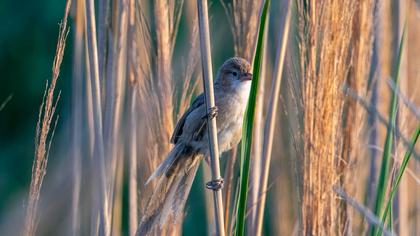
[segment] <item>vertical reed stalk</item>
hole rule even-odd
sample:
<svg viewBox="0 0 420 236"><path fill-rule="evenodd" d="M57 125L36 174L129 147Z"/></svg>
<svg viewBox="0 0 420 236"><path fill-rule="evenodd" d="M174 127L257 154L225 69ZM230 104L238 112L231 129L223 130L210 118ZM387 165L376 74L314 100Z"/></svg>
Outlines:
<svg viewBox="0 0 420 236"><path fill-rule="evenodd" d="M129 126L125 130L129 133L128 140L129 144L128 148L129 158L129 197L128 195L129 201L129 235L135 235L139 222L139 218L138 213L139 209L138 202L138 178L137 174L138 170L137 166L138 148L138 121L138 86L135 74L135 68L138 66L134 64L135 51L136 49L135 39L136 7L135 0L129 0L128 32L127 53L127 67L129 87L128 110L129 108Z"/></svg>
<svg viewBox="0 0 420 236"><path fill-rule="evenodd" d="M122 148L120 145L120 149L116 152L118 156L115 157L117 161L115 170L114 175L115 180L114 189L109 190L113 192L112 205L112 209L109 214L113 217L111 218L112 222L112 226L110 231L112 236L118 236L122 235L122 229L123 209L123 190L124 160L122 157Z"/></svg>
<svg viewBox="0 0 420 236"><path fill-rule="evenodd" d="M99 217L97 229L99 234L107 236L110 234L110 218L108 214L109 201L107 196L105 179L106 181L105 164L104 149L102 123L102 117L101 84L99 75L98 56L96 33L95 10L94 0L86 0L85 15L85 28L87 39L86 43L87 45L87 51L89 58L88 62L89 62L92 96L92 105L94 136L93 160L96 162L97 168L94 168L94 175L95 193L97 196L95 199L95 207Z"/></svg>
<svg viewBox="0 0 420 236"><path fill-rule="evenodd" d="M109 38L108 37L110 33L109 30L111 22L110 11L110 0L97 0L98 12L98 43L97 41L98 46L97 51L98 49L98 62L99 78L104 79L106 75L107 67L108 49L108 43Z"/></svg>
<svg viewBox="0 0 420 236"><path fill-rule="evenodd" d="M111 223L116 221L112 218L114 206L113 205L115 201L114 196L114 192L123 191L116 188L123 185L117 186L116 183L118 163L123 156L117 154L122 151L121 146L122 144L121 139L123 138L120 134L122 124L121 119L124 102L126 80L127 42L128 20L128 0L122 0L115 4L114 4L112 9L114 13L114 17L115 21L113 33L113 44L110 50L109 58L107 66L106 83L105 110L104 137L104 141L106 145L106 152L105 159L107 175L106 174L107 191L109 202L108 212Z"/></svg>
<svg viewBox="0 0 420 236"><path fill-rule="evenodd" d="M76 0L76 11L74 19L75 23L74 44L72 90L72 108L71 112L72 128L72 136L71 157L73 161L73 178L72 217L71 221L72 227L72 235L80 235L80 222L79 217L81 217L80 210L80 195L82 172L81 155L82 157L82 140L79 138L82 137L82 126L83 102L82 98L83 92L83 74L82 63L84 55L83 50L84 15L84 1L80 0Z"/></svg>
<svg viewBox="0 0 420 236"><path fill-rule="evenodd" d="M159 78L157 82L157 86L159 94L160 103L159 104L161 111L165 111L161 115L162 122L167 126L165 137L170 137L170 133L173 129L173 110L172 93L171 74L172 66L172 50L173 44L172 31L173 25L170 24L171 18L170 12L173 13L170 9L169 4L167 0L154 0L155 7L154 8L156 31L156 47L157 53L156 58L157 70L156 77ZM166 154L169 149L168 145L164 151L162 157Z"/></svg>
<svg viewBox="0 0 420 236"><path fill-rule="evenodd" d="M225 222L225 231L229 236L229 226L232 222L232 215L234 214L230 214L230 207L232 200L232 191L233 193L235 187L233 175L234 175L234 166L237 154L237 148L233 148L230 153L230 155L226 166L225 175L225 187L224 185L225 192L225 196L224 200L225 206L224 212Z"/></svg>
<svg viewBox="0 0 420 236"><path fill-rule="evenodd" d="M285 56L289 33L291 14L291 10L292 2L289 2L285 23L282 34L284 36L279 38L279 42L275 67L273 77L272 86L268 108L267 118L266 118L264 134L262 162L262 174L260 187L258 194L260 201L258 201L256 209L257 209L256 228L254 235L262 235L262 230L263 220L266 198L268 181L271 159L273 140L274 136L275 124L277 113L278 103L281 85L281 81L283 70Z"/></svg>
<svg viewBox="0 0 420 236"><path fill-rule="evenodd" d="M214 91L213 86L213 79L210 38L208 16L207 0L197 0L200 42L201 48L201 56L203 75L203 81L206 99L207 113L210 113L211 108L215 107ZM213 180L221 179L219 161L219 154L217 136L217 128L216 119L213 119L208 116L207 120L209 136L209 140L211 164L211 171ZM222 195L221 190L214 190L213 192L216 229L217 235L221 236L225 235Z"/></svg>
<svg viewBox="0 0 420 236"><path fill-rule="evenodd" d="M138 195L137 172L137 144L138 146L137 135L138 130L137 127L137 99L136 88L138 87L133 84L130 90L130 111L129 146L129 235L135 235L139 223L138 218Z"/></svg>
<svg viewBox="0 0 420 236"><path fill-rule="evenodd" d="M85 87L84 91L86 100L85 103L86 111L86 115L85 117L87 125L86 124L87 129L86 133L87 139L87 155L89 159L89 169L92 170L94 165L94 151L95 141L94 118L93 104L92 87L92 83L89 56L87 42L87 36L85 26L84 28L84 38L85 56ZM92 206L90 209L90 231L91 235L97 234L97 223L98 215L96 203L97 199L97 193L95 188L90 188L90 202ZM93 187L96 180L95 176L96 172L92 171L87 175L90 180L90 185ZM86 19L84 16L84 23L86 26ZM86 6L84 6L83 12L84 14Z"/></svg>

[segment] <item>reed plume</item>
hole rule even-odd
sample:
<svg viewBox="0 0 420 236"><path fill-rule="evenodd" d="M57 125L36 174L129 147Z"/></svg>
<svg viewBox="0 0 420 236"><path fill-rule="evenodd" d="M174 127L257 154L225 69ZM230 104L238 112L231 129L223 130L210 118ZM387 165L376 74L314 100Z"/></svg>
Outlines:
<svg viewBox="0 0 420 236"><path fill-rule="evenodd" d="M52 71L52 78L49 86L47 82L43 100L40 107L35 137L35 150L29 194L23 231L23 235L28 236L35 235L37 226L36 224L37 218L38 201L39 201L42 185L46 171L48 161L49 153L54 135L58 120L58 116L55 120L52 127L51 127L60 97L60 93L55 97L55 92L56 84L59 77L61 64L63 59L67 36L69 31L67 27L67 20L71 4L71 0L67 0L66 6L63 19L60 25L58 40L53 64Z"/></svg>
<svg viewBox="0 0 420 236"><path fill-rule="evenodd" d="M184 112L188 106L193 95L197 84L196 71L198 59L197 46L197 30L195 25L192 34L190 47L188 51L188 59L185 64L183 76L178 80L171 74L174 67L183 65L173 64L173 52L183 5L183 0L175 1L155 0L153 6L153 18L156 29L156 35L154 35L145 13L147 4L138 2L134 11L135 19L133 26L133 43L130 52L131 75L137 91L138 98L136 107L138 131L142 131L143 135L137 137L138 141L138 149L143 150L137 154L137 162L142 164L138 170L141 175L139 179L146 179L157 167L168 153L171 147L169 140L174 128L174 119ZM160 197L151 195L157 182L153 181L148 186L138 185L143 195L140 200L139 205L141 215L145 215L147 211L146 206L152 197ZM177 224L163 225L162 230L158 228L152 233L165 234L180 232L183 214L177 216ZM181 86L175 88L174 81L180 82ZM152 39L156 36L156 41Z"/></svg>
<svg viewBox="0 0 420 236"><path fill-rule="evenodd" d="M343 161L341 157L343 140L342 139L342 123L344 96L342 92L342 87L348 75L349 67L349 57L352 32L352 25L355 9L353 1L346 0L342 1L332 1L314 2L298 1L299 25L300 72L302 80L303 116L303 130L304 152L302 157L303 185L301 210L302 218L301 233L305 235L339 235L344 234L339 218L345 209L340 207L340 203L333 191L333 186L337 184L341 173L337 167Z"/></svg>

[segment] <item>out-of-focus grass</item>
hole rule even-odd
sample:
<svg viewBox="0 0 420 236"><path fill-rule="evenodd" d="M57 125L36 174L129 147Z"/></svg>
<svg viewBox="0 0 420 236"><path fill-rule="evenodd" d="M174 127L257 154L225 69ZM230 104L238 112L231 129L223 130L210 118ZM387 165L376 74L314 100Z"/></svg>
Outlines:
<svg viewBox="0 0 420 236"><path fill-rule="evenodd" d="M415 146L420 135L420 123L417 127L415 132L411 140L411 145L410 149L406 151L405 155L396 179L391 191L386 207L381 220L383 225L384 223L385 225L386 218L387 218L391 208L393 201L395 195L398 189L402 177L410 159L413 152ZM376 234L378 236L381 234L381 230L379 228Z"/></svg>
<svg viewBox="0 0 420 236"><path fill-rule="evenodd" d="M398 95L397 95L396 91L392 90L391 97L389 112L389 125L387 129L381 165L380 169L380 173L377 188L377 194L375 203L375 207L374 211L375 215L380 216L382 211L382 207L384 204L387 191L387 185L389 176L391 157L393 154L393 148L394 128L396 124L397 114ZM400 78L400 70L402 58L402 51L405 41L406 34L406 30L404 30L403 35L400 42L399 49L399 53L396 66L395 73L393 76L393 81L397 88ZM378 227L372 231L372 235L377 234ZM393 217L391 215L390 219ZM392 211L391 206L390 209Z"/></svg>

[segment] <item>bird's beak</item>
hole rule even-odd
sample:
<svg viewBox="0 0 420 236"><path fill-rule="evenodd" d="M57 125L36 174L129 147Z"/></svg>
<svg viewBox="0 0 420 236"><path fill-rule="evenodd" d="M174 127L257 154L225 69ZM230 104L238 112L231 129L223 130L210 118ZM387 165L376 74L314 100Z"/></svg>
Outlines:
<svg viewBox="0 0 420 236"><path fill-rule="evenodd" d="M241 80L241 81L245 81L252 80L252 74L250 73L244 73L243 75L242 73Z"/></svg>

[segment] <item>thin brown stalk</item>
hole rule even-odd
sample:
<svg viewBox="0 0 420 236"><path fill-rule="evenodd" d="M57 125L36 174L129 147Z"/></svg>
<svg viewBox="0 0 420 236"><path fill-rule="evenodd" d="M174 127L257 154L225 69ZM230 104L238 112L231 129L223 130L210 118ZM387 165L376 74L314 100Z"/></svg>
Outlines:
<svg viewBox="0 0 420 236"><path fill-rule="evenodd" d="M133 57L135 50L135 43L134 38L136 18L135 20L136 12L135 6L136 8L135 0L129 0L128 32L127 53L128 68L127 69L129 88L128 92L129 96L128 100L129 118L129 128L125 128L128 130L129 154L129 204L129 235L135 235L139 222L139 218L138 214L139 210L138 201L138 176L137 174L138 170L137 166L138 148L138 136L137 138L138 126L137 124L138 120L137 114L138 104L138 87L136 79L135 81L134 68L137 66L133 64Z"/></svg>
<svg viewBox="0 0 420 236"><path fill-rule="evenodd" d="M233 184L234 178L233 179L234 171L234 166L237 155L237 148L233 148L230 153L229 157L224 174L226 176L224 180L225 180L225 184L224 186L225 192L225 196L224 200L225 206L224 212L225 220L225 230L226 232L230 232L229 230L229 226L231 222L231 220L230 207L232 200L232 193L234 189L235 185Z"/></svg>
<svg viewBox="0 0 420 236"><path fill-rule="evenodd" d="M257 210L255 231L254 235L262 235L263 218L265 206L268 181L271 159L273 141L275 128L275 124L277 113L278 103L281 85L281 81L283 70L285 56L289 33L291 13L291 2L289 2L284 28L281 39L279 39L279 43L276 62L273 76L272 89L270 93L270 98L269 102L264 135L262 162L262 174L260 187L258 192L260 199L257 203Z"/></svg>
<svg viewBox="0 0 420 236"><path fill-rule="evenodd" d="M136 91L137 87L134 85L132 89L130 89L130 111L129 146L129 235L135 235L139 223L138 212L138 194L137 171L137 158L138 152L137 147L138 143L137 134L138 129L137 128L137 96Z"/></svg>
<svg viewBox="0 0 420 236"><path fill-rule="evenodd" d="M84 48L85 70L84 89L83 91L85 95L85 116L83 117L86 121L86 155L88 158L88 165L90 169L94 165L93 156L94 158L95 135L94 124L94 120L92 88L92 83L90 65L88 48L87 43L87 37L86 32L84 26ZM89 208L90 223L90 227L91 233L93 235L96 227L97 215L97 210L94 204L97 200L96 195L98 194L94 188L90 188L90 202L93 206ZM91 181L90 183L92 186L95 180L96 182L95 173L88 173L88 177ZM84 6L83 10L85 13Z"/></svg>
<svg viewBox="0 0 420 236"><path fill-rule="evenodd" d="M51 83L48 87L48 81L42 103L40 107L35 139L35 150L30 187L23 232L23 235L28 236L36 234L36 230L37 212L41 189L47 166L49 152L57 121L57 119L51 131L51 123L54 117L60 94L55 98L54 94L57 81L59 76L61 63L63 59L67 35L68 35L67 20L71 4L71 0L67 1L64 15L62 23L60 25L59 35L52 70L52 76Z"/></svg>
<svg viewBox="0 0 420 236"><path fill-rule="evenodd" d="M203 73L203 81L206 99L207 112L209 113L211 108L215 106L215 102L213 84L212 60L211 58L210 39L207 0L197 0L199 29L200 35L201 58ZM217 127L216 120L209 117L207 119L209 138L210 155L212 176L213 180L221 179L219 160L219 154L217 138ZM216 229L216 234L220 236L224 236L225 232L223 210L223 205L222 192L219 190L214 190L213 192Z"/></svg>
<svg viewBox="0 0 420 236"><path fill-rule="evenodd" d="M209 191L205 191L204 194L205 207L206 215L207 231L208 235L216 235L216 226L214 210L213 201L213 193ZM210 178L211 180L211 172L207 165L201 165L202 173L202 179L201 183L203 187Z"/></svg>

